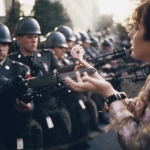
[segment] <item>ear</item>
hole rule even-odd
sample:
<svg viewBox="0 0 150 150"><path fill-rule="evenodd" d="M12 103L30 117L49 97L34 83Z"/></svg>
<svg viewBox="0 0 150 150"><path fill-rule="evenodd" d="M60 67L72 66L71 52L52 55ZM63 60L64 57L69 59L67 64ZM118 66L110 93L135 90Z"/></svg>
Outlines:
<svg viewBox="0 0 150 150"><path fill-rule="evenodd" d="M22 42L22 36L17 36L16 38L19 44L23 43Z"/></svg>

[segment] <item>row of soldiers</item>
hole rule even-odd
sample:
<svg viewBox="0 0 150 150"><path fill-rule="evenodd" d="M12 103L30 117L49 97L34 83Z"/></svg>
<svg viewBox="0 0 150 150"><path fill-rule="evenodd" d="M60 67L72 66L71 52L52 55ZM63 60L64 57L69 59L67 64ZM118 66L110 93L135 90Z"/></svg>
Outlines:
<svg viewBox="0 0 150 150"><path fill-rule="evenodd" d="M2 78L7 78L0 86L4 88L6 92L1 96L0 115L0 135L1 141L0 146L4 149L10 150L15 149L26 149L71 150L83 150L88 148L87 140L88 140L89 129L102 132L98 125L99 121L105 120L106 123L109 123L109 118L104 118L103 114L98 112L104 107L104 101L102 97L93 93L86 92L84 93L67 90L66 91L62 88L52 92L50 88L42 91L43 87L37 87L34 89L25 88L23 79L26 79L32 77L41 76L56 72L62 73L63 69L70 65L72 65L71 69L67 69L67 71L72 71L78 62L73 58L70 51L75 44L79 44L84 48L85 52L84 58L88 60L105 55L111 52L112 48L109 42L104 40L101 45L100 42L97 38L90 37L90 39L83 33L75 34L69 26L60 26L53 31L47 34L45 42L40 42L39 37L41 34L41 30L38 22L34 18L26 17L16 23L15 33L16 41L12 44L12 40L8 27L0 23L0 75L5 76ZM41 91L40 96L35 96L28 102L23 95L27 89L27 94L31 91ZM17 77L21 75L23 77ZM10 54L9 48L11 52Z"/></svg>
<svg viewBox="0 0 150 150"><path fill-rule="evenodd" d="M9 49L14 49L10 33L6 25L0 24L0 75L4 76L4 78L7 78L7 82L2 82L0 87L6 87L6 92L1 96L0 115L0 129L1 145L2 149L12 150L13 149L57 149L82 150L87 149L88 145L87 143L89 127L92 127L93 129L100 130L98 127L98 112L96 104L90 97L88 93L83 93L70 91L64 92L60 90L53 95L49 90L45 90L40 93L41 97L34 97L31 101L27 101L23 96L25 87L20 85L24 84L23 79L47 74L70 64L76 64L76 60L71 57L70 50L74 45L76 39L73 35L71 28L62 26L55 31L50 33L47 37L44 49L37 49L41 32L39 24L34 18L27 17L21 20L20 19L16 25L15 32L16 40L19 45L15 52L9 54ZM33 90L39 91L43 88L38 87ZM16 87L19 83L19 88L16 93ZM32 89L27 89L28 93ZM17 76L22 76L22 78ZM63 33L65 29L65 33Z"/></svg>

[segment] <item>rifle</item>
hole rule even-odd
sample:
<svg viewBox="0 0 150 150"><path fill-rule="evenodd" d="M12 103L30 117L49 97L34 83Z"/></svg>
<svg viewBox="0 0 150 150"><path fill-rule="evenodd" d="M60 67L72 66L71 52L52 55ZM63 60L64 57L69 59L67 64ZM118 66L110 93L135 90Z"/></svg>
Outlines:
<svg viewBox="0 0 150 150"><path fill-rule="evenodd" d="M97 66L101 66L107 63L108 63L113 60L117 59L121 57L128 57L131 53L131 51L127 49L123 48L122 50L115 51L115 50L111 53L98 57L97 58L89 59L90 62L95 64Z"/></svg>
<svg viewBox="0 0 150 150"><path fill-rule="evenodd" d="M73 71L76 65L77 64L70 64L72 65L67 65L64 67L57 69L57 72L60 73L65 73L71 71Z"/></svg>
<svg viewBox="0 0 150 150"><path fill-rule="evenodd" d="M127 73L128 71L128 74L134 73L140 70L150 67L149 64L145 63L142 63L142 64L134 66L135 67L128 68Z"/></svg>
<svg viewBox="0 0 150 150"><path fill-rule="evenodd" d="M109 54L98 57L97 58L89 59L87 61L95 64L95 68L97 66L101 66L106 64L107 63L108 63L112 60L122 57L126 57L127 56L132 52L124 48L125 49L116 51L114 49L114 52ZM77 65L75 62L74 64L68 65L64 67L57 69L57 72L60 73L65 73L69 71L73 71L75 66Z"/></svg>
<svg viewBox="0 0 150 150"><path fill-rule="evenodd" d="M131 78L133 83L134 81L135 83L139 81L145 81L147 77L146 73L140 72L141 73L136 73L135 71L142 69L143 69L149 65L150 64L145 64L145 63L141 65L138 65L133 63L131 64L127 64L126 68L127 67L126 69L125 66L123 70L120 70L119 68L119 72L116 72L114 76L108 77L104 77L105 80L110 82L113 83L118 83L122 80L124 79L128 79ZM134 71L134 74L131 74L130 76L129 72L131 69L132 67L137 69L132 69ZM131 67L131 68L127 68L130 67Z"/></svg>
<svg viewBox="0 0 150 150"><path fill-rule="evenodd" d="M115 77L109 77L103 78L107 81L113 81L125 79L130 79L131 78L133 83L134 81L135 83L139 81L145 81L147 77L145 74L141 74L137 75L133 74L134 75L126 75L118 77L113 76Z"/></svg>
<svg viewBox="0 0 150 150"><path fill-rule="evenodd" d="M73 71L65 73L59 74L56 70L55 72L40 76L33 77L25 80L24 83L25 81L28 85L28 88L32 88L34 90L30 90L22 97L20 99L27 103L35 99L36 98L41 99L42 96L41 93L48 90L49 92L54 94L54 96L56 92L58 96L59 95L65 92L70 92L71 90L67 84L65 82L65 78L69 76L71 78L75 80L76 80L76 77L75 72L77 71ZM78 70L79 71L81 76L83 76L83 73L86 72L90 75L96 72L96 69L94 68L87 68ZM61 92L57 92L60 91L61 89ZM38 90L35 89L39 88L38 89Z"/></svg>

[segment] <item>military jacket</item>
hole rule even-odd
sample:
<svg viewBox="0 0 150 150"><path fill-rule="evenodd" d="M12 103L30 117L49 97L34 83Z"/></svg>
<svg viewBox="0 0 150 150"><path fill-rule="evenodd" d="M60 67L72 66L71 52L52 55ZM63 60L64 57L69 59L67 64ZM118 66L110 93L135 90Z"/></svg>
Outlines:
<svg viewBox="0 0 150 150"><path fill-rule="evenodd" d="M11 60L12 59L6 58L5 62L3 64L0 68L0 74L10 79L10 78L14 78L18 76L19 75L20 75L24 78L26 78L26 75L29 71L30 73L30 71L29 67L19 62Z"/></svg>
<svg viewBox="0 0 150 150"><path fill-rule="evenodd" d="M40 71L44 74L45 74L54 70L55 69L59 68L58 64L52 52L52 51L44 49L45 50L36 50L33 55L31 62L29 62L27 58L19 51L12 53L9 56L9 58L13 60L18 61L30 67L31 72L31 76L38 76ZM42 93L42 100L35 100L34 103L36 108L41 108L54 107L56 106L56 102L55 101L50 95L48 91L44 91L46 92Z"/></svg>
<svg viewBox="0 0 150 150"><path fill-rule="evenodd" d="M31 61L33 62L31 63L29 62L23 54L19 51L12 53L8 56L11 59L16 61L21 62L26 65L30 67L31 72L31 76L37 76L39 72L40 69L42 72L43 73L47 73L55 69L59 68L59 67L55 58L54 57L53 53L49 50L45 50L47 49L43 50L36 50Z"/></svg>
<svg viewBox="0 0 150 150"><path fill-rule="evenodd" d="M62 94L61 96L60 94L59 101L66 107L70 114L73 126L77 126L83 124L88 121L89 121L90 117L90 116L85 106L85 108L82 107L86 105L83 104L84 99L85 99L84 95L80 92L72 92L74 91L71 92ZM62 67L67 66L69 63L70 65L69 60L68 60L64 58L62 60L58 60L58 64ZM83 106L81 104L82 102Z"/></svg>
<svg viewBox="0 0 150 150"><path fill-rule="evenodd" d="M14 61L10 60L12 59L6 58L6 59L3 64L0 68L0 75L4 76L2 79L2 77L0 78L1 82L0 82L2 87L2 84L5 81L3 81L5 77L9 79L14 78L15 78L19 75L20 75L24 78L26 78L26 73L30 71L29 67L26 66L21 63ZM14 103L15 99L5 98L6 99L1 99L0 110L1 113L0 114L1 122L4 118L5 121L5 118L9 117L15 113L14 108L13 101ZM10 97L12 96L10 95L9 95Z"/></svg>

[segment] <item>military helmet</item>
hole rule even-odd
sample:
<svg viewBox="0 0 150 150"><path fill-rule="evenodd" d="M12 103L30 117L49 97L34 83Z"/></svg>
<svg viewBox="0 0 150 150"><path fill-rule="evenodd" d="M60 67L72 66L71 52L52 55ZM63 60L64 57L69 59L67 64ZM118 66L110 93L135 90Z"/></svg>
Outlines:
<svg viewBox="0 0 150 150"><path fill-rule="evenodd" d="M18 21L15 29L15 33L16 37L17 35L30 34L41 34L41 32L39 24L34 18L28 17L26 17Z"/></svg>
<svg viewBox="0 0 150 150"><path fill-rule="evenodd" d="M96 38L94 38L91 43L91 46L96 47L96 46L100 46L100 43L98 39Z"/></svg>
<svg viewBox="0 0 150 150"><path fill-rule="evenodd" d="M81 36L81 41L87 43L89 43L90 45L91 42L87 34L82 32L79 32Z"/></svg>
<svg viewBox="0 0 150 150"><path fill-rule="evenodd" d="M71 41L75 41L75 38L73 32L71 28L67 26L60 26L57 28L55 28L55 31L60 32L65 36L66 40Z"/></svg>
<svg viewBox="0 0 150 150"><path fill-rule="evenodd" d="M3 24L0 24L0 42L5 43L12 43L11 35L9 30L7 26Z"/></svg>
<svg viewBox="0 0 150 150"><path fill-rule="evenodd" d="M111 47L111 45L109 41L108 40L104 40L101 44L103 46L107 47Z"/></svg>
<svg viewBox="0 0 150 150"><path fill-rule="evenodd" d="M79 33L74 33L75 39L76 37L75 43L78 44L82 44L81 37Z"/></svg>
<svg viewBox="0 0 150 150"><path fill-rule="evenodd" d="M67 48L68 46L66 42L66 38L65 37L62 33L58 32L51 32L47 37L45 43L45 47L47 48L58 47L62 47Z"/></svg>

